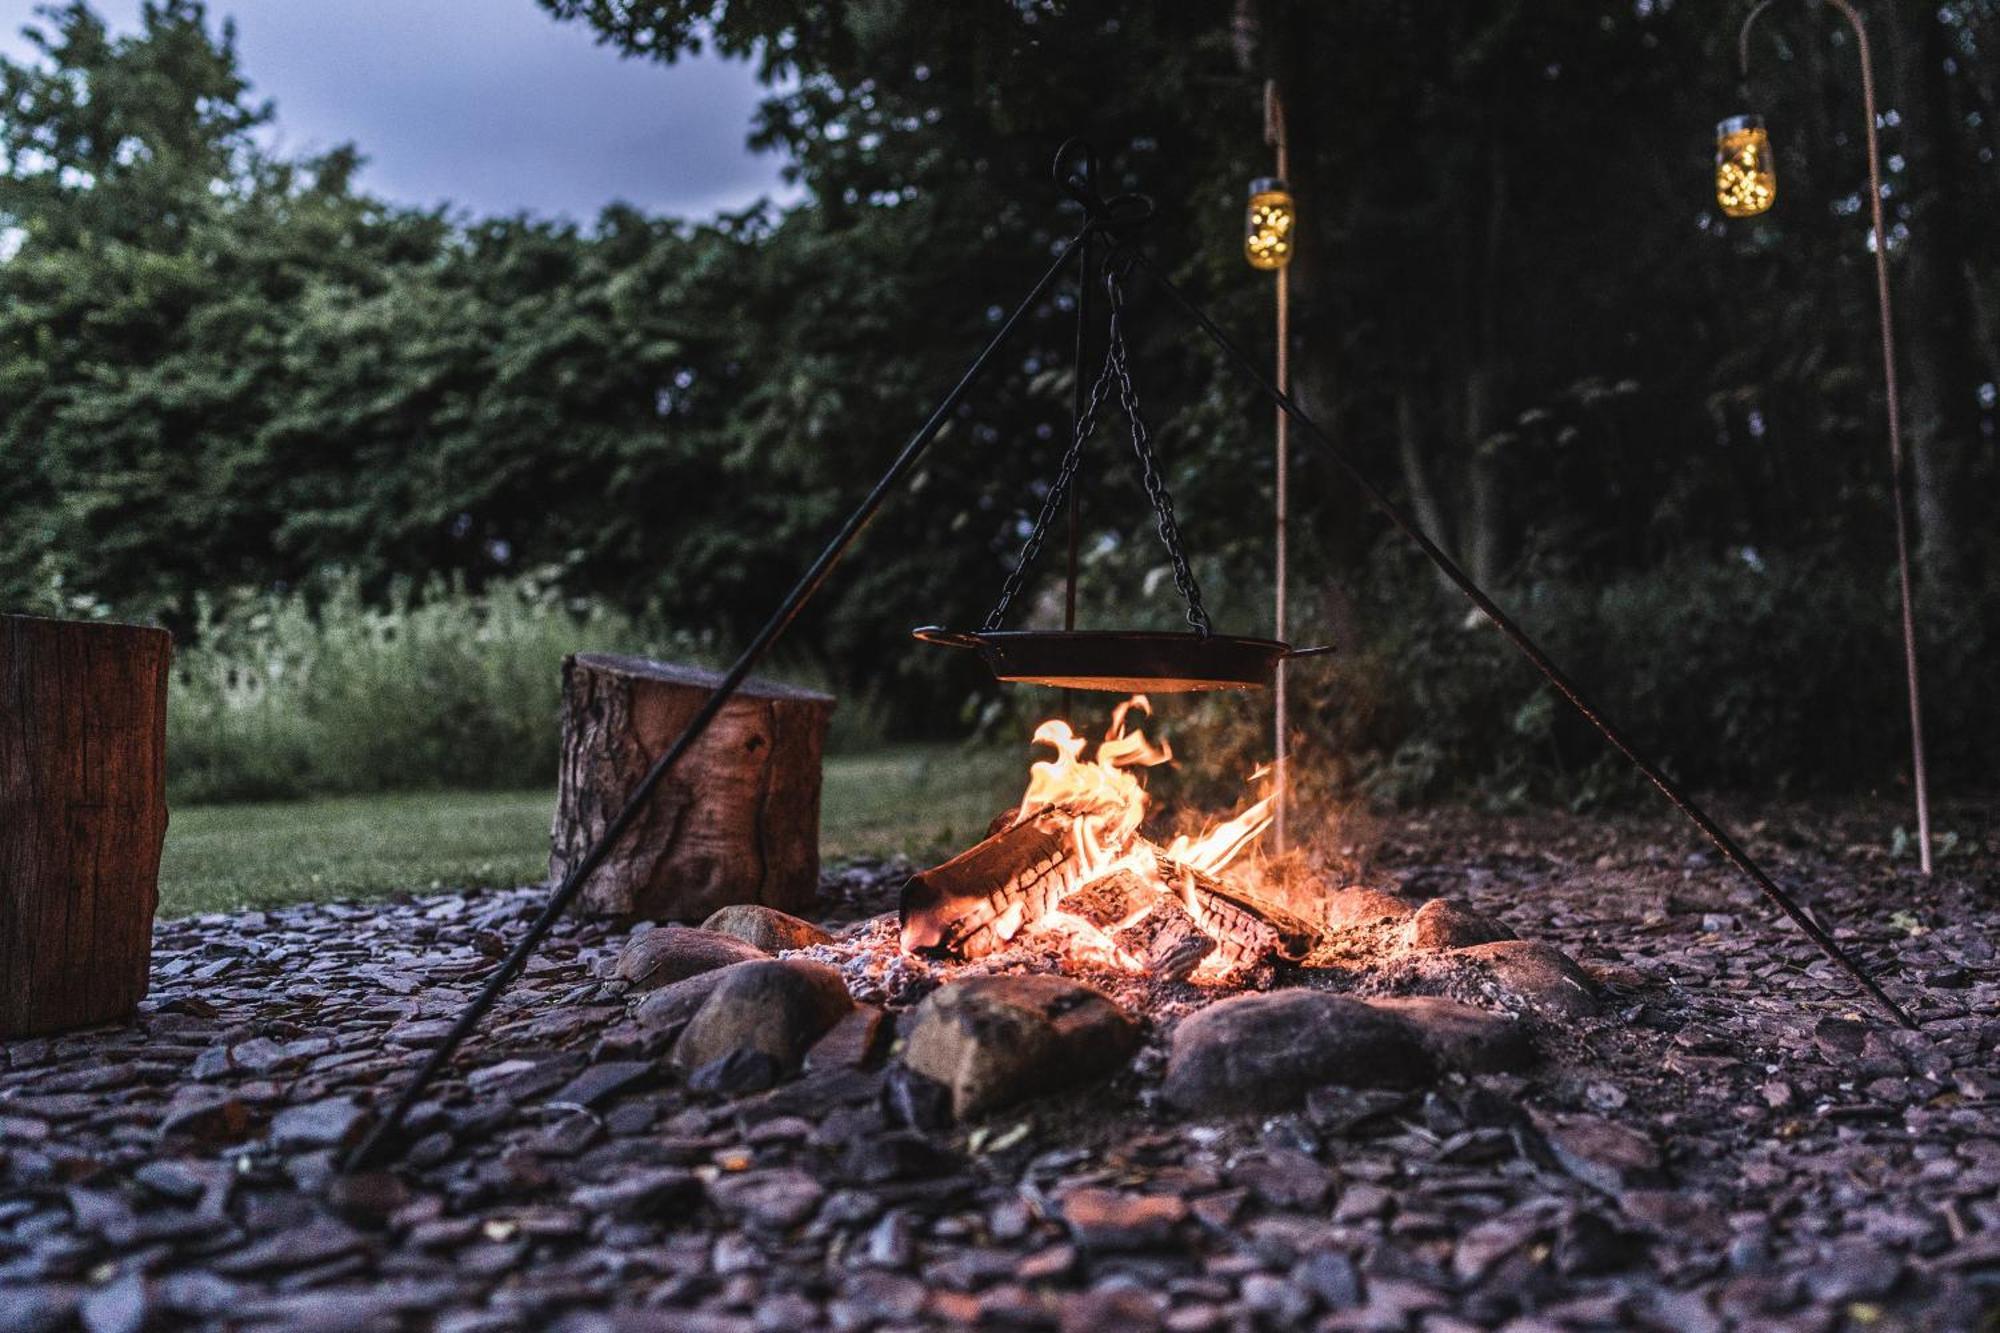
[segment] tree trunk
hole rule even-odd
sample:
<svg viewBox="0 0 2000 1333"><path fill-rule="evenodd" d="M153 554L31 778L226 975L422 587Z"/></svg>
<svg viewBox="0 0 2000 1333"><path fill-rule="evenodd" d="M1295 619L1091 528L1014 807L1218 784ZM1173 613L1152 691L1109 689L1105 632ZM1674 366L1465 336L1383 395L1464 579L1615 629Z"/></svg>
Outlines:
<svg viewBox="0 0 2000 1333"><path fill-rule="evenodd" d="M171 638L163 629L0 616L0 1037L45 1033L122 1019L146 993L159 864L167 820L164 792L165 718Z"/></svg>
<svg viewBox="0 0 2000 1333"><path fill-rule="evenodd" d="M1407 386L1398 386L1395 399L1399 461L1413 512L1426 536L1439 547L1449 550L1453 544L1431 477L1430 468L1425 452L1413 391Z"/></svg>
<svg viewBox="0 0 2000 1333"><path fill-rule="evenodd" d="M1490 588L1501 575L1504 556L1504 502L1499 459L1491 442L1497 427L1497 407L1503 360L1500 311L1508 198L1505 159L1496 128L1487 150L1487 196L1479 264L1473 357L1464 379L1467 498L1463 527L1463 555L1473 580Z"/></svg>
<svg viewBox="0 0 2000 1333"><path fill-rule="evenodd" d="M826 695L753 679L746 682L670 774L582 892L587 911L624 919L699 920L725 905L755 902L795 913L811 909L817 890L822 746L834 700ZM664 753L714 691L719 674L624 656L579 653L564 663L562 756L552 840L551 877L560 880L600 836L657 757Z"/></svg>
<svg viewBox="0 0 2000 1333"><path fill-rule="evenodd" d="M1969 354L1971 312L1961 275L1967 250L1958 122L1946 66L1950 51L1947 26L1931 13L1908 19L1891 9L1871 27L1886 48L1901 121L1883 150L1888 155L1900 143L1916 195L1909 240L1902 250L1904 272L1896 322L1898 337L1906 346L1903 403L1915 509L1918 562L1931 595L1951 595L1966 583L1970 533L1977 529L1976 509L1967 505L1978 489L1969 482L1978 445L1973 386L1978 379ZM1922 32L1913 38L1906 24L1921 23Z"/></svg>
<svg viewBox="0 0 2000 1333"><path fill-rule="evenodd" d="M1498 461L1489 442L1494 431L1492 368L1484 354L1465 374L1465 425L1467 493L1464 527L1463 558L1475 582L1490 588L1497 580L1502 562L1502 500Z"/></svg>

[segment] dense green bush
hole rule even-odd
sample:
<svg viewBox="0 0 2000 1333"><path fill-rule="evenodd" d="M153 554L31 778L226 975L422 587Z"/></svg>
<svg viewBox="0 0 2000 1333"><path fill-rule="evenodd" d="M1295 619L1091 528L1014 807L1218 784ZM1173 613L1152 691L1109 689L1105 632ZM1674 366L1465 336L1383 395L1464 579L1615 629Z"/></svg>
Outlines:
<svg viewBox="0 0 2000 1333"><path fill-rule="evenodd" d="M177 646L169 703L169 784L171 800L194 803L413 789L513 789L553 783L558 757L560 663L576 651L630 652L715 666L719 650L711 635L669 628L658 615L634 616L590 600L564 596L551 582L531 578L493 583L477 593L444 581L397 584L382 607L365 600L355 579L341 577L323 588L202 603L197 625ZM892 712L880 691L843 698L830 723L828 747L836 752L880 747ZM834 693L823 665L782 655L765 676ZM109 615L102 606L69 604L64 614Z"/></svg>

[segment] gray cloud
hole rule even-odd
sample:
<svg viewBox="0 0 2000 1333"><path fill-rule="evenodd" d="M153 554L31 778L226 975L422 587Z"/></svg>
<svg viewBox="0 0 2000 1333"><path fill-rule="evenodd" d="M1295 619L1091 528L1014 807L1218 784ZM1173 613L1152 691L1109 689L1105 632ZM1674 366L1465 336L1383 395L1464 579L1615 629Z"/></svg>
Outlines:
<svg viewBox="0 0 2000 1333"><path fill-rule="evenodd" d="M258 95L277 101L276 144L293 153L354 141L369 160L360 184L375 194L416 205L451 204L478 214L536 213L590 220L604 204L620 199L653 211L696 217L747 206L761 196L795 197L779 180L780 160L748 153L744 141L761 91L748 65L705 56L671 65L625 60L593 42L587 27L557 23L531 0L210 0L211 19L235 18L242 64ZM31 51L17 33L34 18L34 0L0 0L0 51L19 59ZM98 9L117 29L137 23L138 0L99 0Z"/></svg>

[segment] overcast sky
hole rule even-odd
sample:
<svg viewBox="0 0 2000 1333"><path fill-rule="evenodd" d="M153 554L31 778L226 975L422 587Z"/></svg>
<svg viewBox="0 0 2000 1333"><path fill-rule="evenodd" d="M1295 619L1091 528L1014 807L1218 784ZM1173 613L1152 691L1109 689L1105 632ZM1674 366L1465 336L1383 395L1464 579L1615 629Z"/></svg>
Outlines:
<svg viewBox="0 0 2000 1333"><path fill-rule="evenodd" d="M594 43L587 25L556 22L532 0L209 0L211 20L236 19L240 62L257 95L277 102L276 144L291 154L354 141L369 160L360 179L365 190L393 200L426 206L445 201L479 214L529 212L591 220L603 205L621 199L653 211L698 217L747 206L763 195L789 201L777 156L750 154L743 145L760 91L749 65L705 56L673 65L627 60ZM36 0L0 0L0 51L17 60L32 53L19 31L34 20ZM117 30L135 26L140 0L95 0L95 6Z"/></svg>

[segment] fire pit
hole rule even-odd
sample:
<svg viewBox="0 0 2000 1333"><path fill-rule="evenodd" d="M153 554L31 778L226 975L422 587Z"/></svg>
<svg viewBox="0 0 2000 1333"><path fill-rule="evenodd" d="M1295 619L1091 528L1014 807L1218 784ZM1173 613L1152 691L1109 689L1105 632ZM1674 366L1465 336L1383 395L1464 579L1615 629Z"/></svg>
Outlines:
<svg viewBox="0 0 2000 1333"><path fill-rule="evenodd" d="M921 1107L936 1102L941 1124L1108 1078L1111 1096L1155 1096L1194 1114L1286 1111L1312 1087L1417 1088L1455 1074L1517 1072L1537 1063L1540 1031L1572 1031L1598 1013L1599 984L1556 947L1527 940L1466 904L1439 897L1421 905L1298 852L1272 859L1260 845L1278 798L1268 769L1252 773L1240 806L1170 834L1147 779L1176 756L1141 694L1116 703L1100 732L1050 717L1032 731L1035 751L1018 804L996 817L976 845L914 874L867 870L859 893L828 884L819 926L758 905L724 908L702 927L636 928L610 977L625 986L637 1027L671 1043L673 1062L697 1092L740 1095L886 1058L902 1116L929 1124Z"/></svg>
<svg viewBox="0 0 2000 1333"><path fill-rule="evenodd" d="M1129 724L1132 714L1151 711L1146 697L1137 694L1115 707L1103 738L1086 760L1087 740L1059 718L1044 721L1033 740L1054 750L1054 758L1035 763L1020 806L996 819L988 837L971 849L909 879L900 899L901 947L907 951L965 959L983 957L1022 937L1048 936L1078 959L1169 979L1224 983L1272 960L1302 960L1316 938L1315 928L1276 905L1258 900L1253 877L1236 872L1270 823L1275 793L1195 836L1179 835L1163 845L1140 832L1150 804L1140 773L1173 760L1172 750Z"/></svg>

